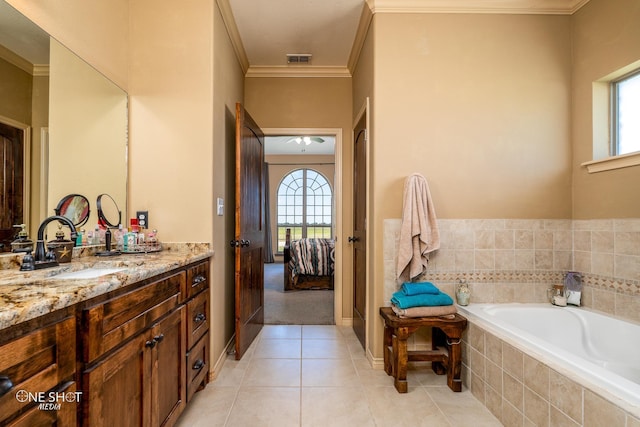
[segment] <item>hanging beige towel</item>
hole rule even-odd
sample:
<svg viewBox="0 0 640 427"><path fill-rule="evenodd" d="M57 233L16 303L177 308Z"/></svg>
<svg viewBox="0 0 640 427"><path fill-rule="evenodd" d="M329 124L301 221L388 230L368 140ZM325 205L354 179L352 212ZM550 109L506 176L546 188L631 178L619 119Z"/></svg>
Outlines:
<svg viewBox="0 0 640 427"><path fill-rule="evenodd" d="M416 173L407 177L404 187L402 223L398 251L397 274L398 282L405 282L420 276L426 268L428 261L428 254L438 249L440 245L439 232L437 226L437 220L427 181L421 174Z"/></svg>

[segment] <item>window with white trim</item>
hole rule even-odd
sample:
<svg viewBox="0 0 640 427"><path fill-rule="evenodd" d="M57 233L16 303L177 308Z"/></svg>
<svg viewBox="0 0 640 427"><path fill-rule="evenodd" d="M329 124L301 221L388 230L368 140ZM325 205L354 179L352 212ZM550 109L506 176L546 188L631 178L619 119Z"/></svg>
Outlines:
<svg viewBox="0 0 640 427"><path fill-rule="evenodd" d="M633 72L611 82L612 108L611 133L611 156L617 156L640 151L640 69Z"/></svg>
<svg viewBox="0 0 640 427"><path fill-rule="evenodd" d="M291 229L291 239L294 240L306 237L311 238L332 238L332 192L330 184L322 174L312 169L296 169L284 177L278 187L277 194L277 251L282 252L284 248L286 232L287 227Z"/></svg>

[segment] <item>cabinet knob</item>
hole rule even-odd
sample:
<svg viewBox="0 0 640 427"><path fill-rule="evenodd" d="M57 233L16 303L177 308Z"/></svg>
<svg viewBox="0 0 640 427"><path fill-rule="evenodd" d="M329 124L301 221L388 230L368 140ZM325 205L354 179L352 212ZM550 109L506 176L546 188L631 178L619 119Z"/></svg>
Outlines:
<svg viewBox="0 0 640 427"><path fill-rule="evenodd" d="M195 323L199 323L205 320L206 320L206 315L203 313L198 313L198 314L194 316L194 321Z"/></svg>
<svg viewBox="0 0 640 427"><path fill-rule="evenodd" d="M358 242L359 240L359 238L354 236L350 236L349 238L348 236L348 242L352 243L354 242Z"/></svg>
<svg viewBox="0 0 640 427"><path fill-rule="evenodd" d="M204 361L201 359L199 359L193 364L192 369L195 370L201 370L204 365Z"/></svg>
<svg viewBox="0 0 640 427"><path fill-rule="evenodd" d="M4 395L12 389L14 385L8 376L0 375L0 396Z"/></svg>
<svg viewBox="0 0 640 427"><path fill-rule="evenodd" d="M145 346L149 348L151 348L155 347L156 343L155 339L153 340L149 340L145 342Z"/></svg>
<svg viewBox="0 0 640 427"><path fill-rule="evenodd" d="M198 275L196 276L195 276L192 282L192 285L196 285L205 281L206 281L206 277L202 275Z"/></svg>
<svg viewBox="0 0 640 427"><path fill-rule="evenodd" d="M156 336L152 339L157 343L159 343L163 341L164 337L164 335L162 334L160 334Z"/></svg>

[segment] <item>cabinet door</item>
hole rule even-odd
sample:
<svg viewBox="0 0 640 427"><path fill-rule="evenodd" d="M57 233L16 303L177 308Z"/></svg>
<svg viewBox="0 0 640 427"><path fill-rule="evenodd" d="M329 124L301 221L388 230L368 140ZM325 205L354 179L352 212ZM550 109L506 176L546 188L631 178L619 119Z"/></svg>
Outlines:
<svg viewBox="0 0 640 427"><path fill-rule="evenodd" d="M107 358L92 368L83 373L83 382L87 398L83 400L84 414L83 425L94 427L129 427L150 427L151 395L150 380L152 369L152 348L154 344L149 338L149 334L140 334L132 340L123 345Z"/></svg>
<svg viewBox="0 0 640 427"><path fill-rule="evenodd" d="M56 403L60 406L55 410L48 410L36 406L32 408L17 419L8 424L7 427L73 427L77 426L76 419L77 408L75 403L70 401L71 400L75 401L76 396L68 401L61 400ZM76 386L75 382L71 382L62 389L56 391L58 395L70 393L70 397L75 396Z"/></svg>
<svg viewBox="0 0 640 427"><path fill-rule="evenodd" d="M185 317L186 311L184 305L173 312L153 327L151 332L152 339L155 343L153 350L153 359L154 371L152 377L153 398L152 403L152 426L170 426L174 424L186 405L186 321Z"/></svg>

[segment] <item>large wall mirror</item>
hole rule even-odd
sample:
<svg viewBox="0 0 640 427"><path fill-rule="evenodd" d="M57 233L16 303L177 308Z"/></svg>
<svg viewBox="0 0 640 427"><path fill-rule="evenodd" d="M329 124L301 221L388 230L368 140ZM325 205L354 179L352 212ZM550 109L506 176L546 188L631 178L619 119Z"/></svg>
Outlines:
<svg viewBox="0 0 640 427"><path fill-rule="evenodd" d="M5 2L0 0L0 134L0 173L0 185L0 243L7 243L18 230L13 228L14 224L26 223L32 240L42 219L54 214L54 209L62 198L69 194L81 194L91 202L90 217L86 227L94 228L98 221L95 205L98 195L108 193L126 216L127 184L127 133L128 101L126 92L120 88Z"/></svg>

